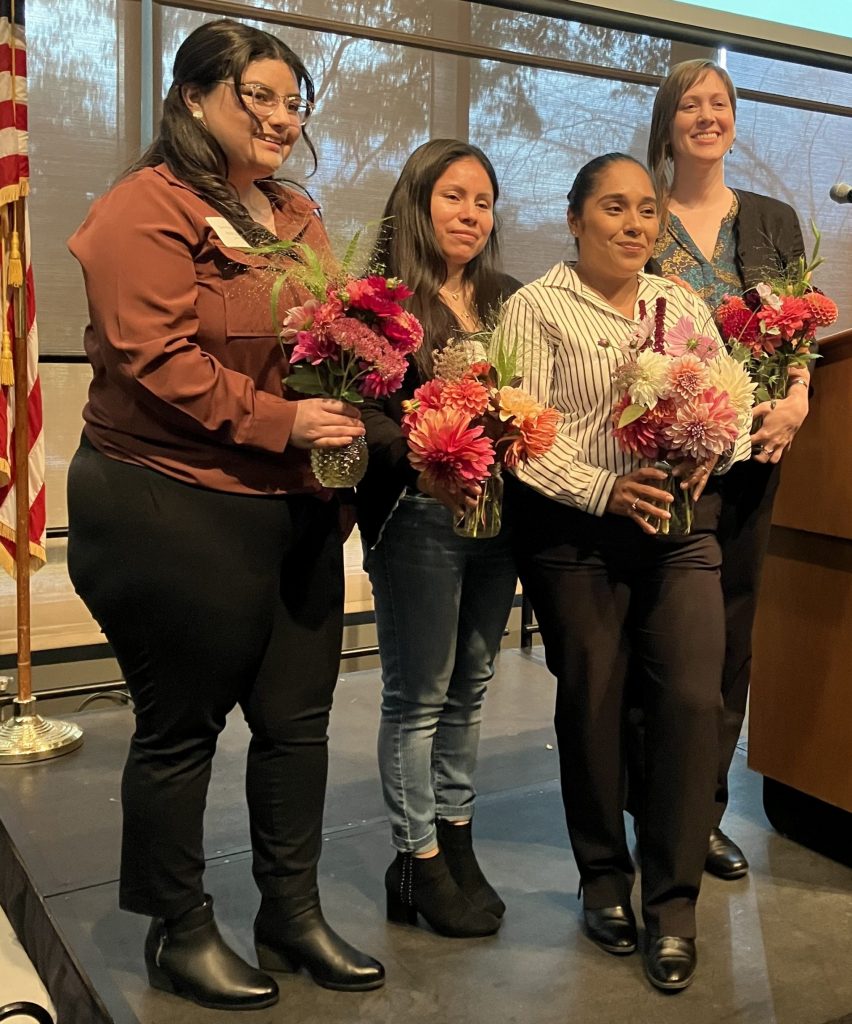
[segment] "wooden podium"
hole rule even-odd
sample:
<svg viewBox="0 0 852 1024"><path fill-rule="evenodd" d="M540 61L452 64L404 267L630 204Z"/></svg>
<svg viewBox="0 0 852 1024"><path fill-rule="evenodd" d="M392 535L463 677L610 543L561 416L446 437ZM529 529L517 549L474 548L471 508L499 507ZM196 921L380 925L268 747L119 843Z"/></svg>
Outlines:
<svg viewBox="0 0 852 1024"><path fill-rule="evenodd" d="M772 824L779 830L836 854L835 843L849 844L846 855L852 855L852 575L852 329L820 341L821 358L815 371L810 413L786 456L774 509L772 533L763 576L755 628L749 723L749 766L765 775L764 806Z"/></svg>

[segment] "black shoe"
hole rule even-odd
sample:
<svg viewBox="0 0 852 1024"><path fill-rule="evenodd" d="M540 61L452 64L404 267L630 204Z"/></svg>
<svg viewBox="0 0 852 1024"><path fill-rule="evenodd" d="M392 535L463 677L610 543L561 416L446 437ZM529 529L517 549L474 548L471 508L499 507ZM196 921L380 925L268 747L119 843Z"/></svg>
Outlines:
<svg viewBox="0 0 852 1024"><path fill-rule="evenodd" d="M589 937L603 950L616 955L632 954L637 948L638 938L636 922L631 908L619 905L605 908L584 908L583 913L586 931Z"/></svg>
<svg viewBox="0 0 852 1024"><path fill-rule="evenodd" d="M472 825L470 820L461 825L438 818L437 823L438 844L443 852L450 873L459 887L474 906L489 913L498 918L503 916L506 909L505 904L483 874L476 858L472 845Z"/></svg>
<svg viewBox="0 0 852 1024"><path fill-rule="evenodd" d="M435 931L448 937L479 937L494 934L500 926L500 918L474 906L461 890L450 873L443 853L439 851L437 855L429 858L418 858L411 854L399 853L386 872L387 912L388 920L398 923L416 924L419 912Z"/></svg>
<svg viewBox="0 0 852 1024"><path fill-rule="evenodd" d="M679 991L690 985L694 977L697 960L695 943L694 939L666 936L658 937L647 935L644 965L646 974L650 982L659 989L667 991Z"/></svg>
<svg viewBox="0 0 852 1024"><path fill-rule="evenodd" d="M705 870L717 877L727 880L733 880L743 877L748 871L748 862L742 850L719 828L711 829L708 851L705 862Z"/></svg>
<svg viewBox="0 0 852 1024"><path fill-rule="evenodd" d="M326 923L319 905L287 918L285 900L263 900L254 925L255 945L259 965L266 970L293 973L303 967L318 985L328 989L344 991L363 991L378 988L384 984L385 972L381 963L347 943Z"/></svg>
<svg viewBox="0 0 852 1024"><path fill-rule="evenodd" d="M189 999L205 1007L222 1010L249 1010L271 1006L278 1001L278 987L273 979L244 961L226 945L219 932L213 916L212 899L208 896L202 906L191 911L174 921L153 920L146 939L144 955L151 987Z"/></svg>

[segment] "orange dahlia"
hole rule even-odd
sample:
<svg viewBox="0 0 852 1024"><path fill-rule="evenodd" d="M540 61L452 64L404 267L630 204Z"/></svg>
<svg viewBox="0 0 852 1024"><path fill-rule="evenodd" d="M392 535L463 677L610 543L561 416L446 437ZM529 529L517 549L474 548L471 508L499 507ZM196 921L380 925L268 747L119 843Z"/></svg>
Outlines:
<svg viewBox="0 0 852 1024"><path fill-rule="evenodd" d="M803 298L807 303L815 323L822 327L831 325L837 320L838 312L837 306L832 300L822 293L814 290L806 293Z"/></svg>

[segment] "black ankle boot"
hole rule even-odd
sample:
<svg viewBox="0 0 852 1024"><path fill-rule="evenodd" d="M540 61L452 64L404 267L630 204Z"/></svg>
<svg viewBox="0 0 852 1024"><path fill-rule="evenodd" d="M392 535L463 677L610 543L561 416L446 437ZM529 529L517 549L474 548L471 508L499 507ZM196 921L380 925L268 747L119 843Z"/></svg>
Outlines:
<svg viewBox="0 0 852 1024"><path fill-rule="evenodd" d="M385 881L387 896L387 918L396 923L416 924L419 912L435 931L450 937L476 937L490 935L496 932L500 925L500 919L494 915L475 907L461 890L450 873L443 852L430 858L418 858L411 854L399 853L386 872Z"/></svg>
<svg viewBox="0 0 852 1024"><path fill-rule="evenodd" d="M469 820L463 824L458 824L438 818L437 823L438 844L443 852L451 875L462 891L474 906L499 918L505 913L505 904L483 874L476 858L472 844L472 824Z"/></svg>
<svg viewBox="0 0 852 1024"><path fill-rule="evenodd" d="M317 984L328 989L344 991L363 991L378 988L384 984L385 972L381 963L356 949L340 937L326 922L318 905L288 917L288 903L283 900L263 900L255 922L255 946L259 963L265 970L292 973L303 967Z"/></svg>
<svg viewBox="0 0 852 1024"><path fill-rule="evenodd" d="M248 1010L271 1006L278 1001L278 987L273 979L244 961L226 945L219 932L213 916L212 898L207 896L203 905L174 920L153 919L145 942L145 958L150 986L174 994L209 1008L224 1010Z"/></svg>

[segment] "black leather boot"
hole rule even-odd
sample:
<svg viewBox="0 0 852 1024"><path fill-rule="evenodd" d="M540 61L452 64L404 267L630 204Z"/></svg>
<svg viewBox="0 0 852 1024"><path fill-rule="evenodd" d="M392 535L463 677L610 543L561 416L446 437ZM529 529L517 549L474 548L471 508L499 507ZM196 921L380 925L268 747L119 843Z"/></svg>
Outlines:
<svg viewBox="0 0 852 1024"><path fill-rule="evenodd" d="M416 924L419 912L435 931L448 937L477 937L495 934L501 923L498 917L474 906L460 888L450 873L443 853L439 851L437 855L429 858L419 858L407 853L399 853L386 872L387 912L388 920L398 923Z"/></svg>
<svg viewBox="0 0 852 1024"><path fill-rule="evenodd" d="M451 875L462 891L474 906L499 918L503 916L506 909L505 904L485 877L476 858L472 844L472 824L470 820L463 824L437 819L437 834L439 846L443 852Z"/></svg>
<svg viewBox="0 0 852 1024"><path fill-rule="evenodd" d="M278 1001L278 987L272 978L245 962L224 943L214 920L211 897L206 896L204 904L174 920L153 919L149 929L145 945L145 958L150 986L174 994L209 1008L224 1010L248 1010L271 1006Z"/></svg>
<svg viewBox="0 0 852 1024"><path fill-rule="evenodd" d="M318 985L330 989L344 991L363 991L378 988L384 984L385 972L381 963L347 943L327 924L318 905L292 916L288 916L289 903L284 900L263 900L254 924L255 946L259 963L264 970L292 973L304 968Z"/></svg>

